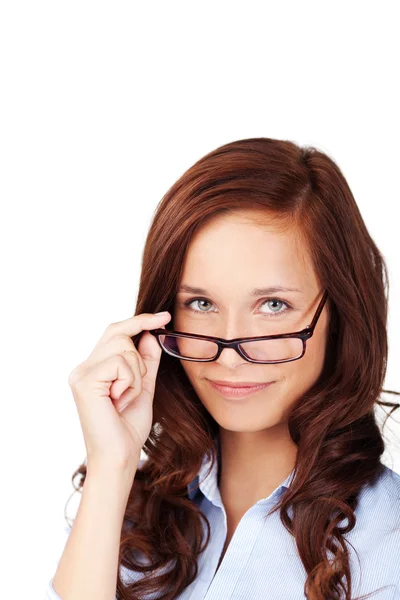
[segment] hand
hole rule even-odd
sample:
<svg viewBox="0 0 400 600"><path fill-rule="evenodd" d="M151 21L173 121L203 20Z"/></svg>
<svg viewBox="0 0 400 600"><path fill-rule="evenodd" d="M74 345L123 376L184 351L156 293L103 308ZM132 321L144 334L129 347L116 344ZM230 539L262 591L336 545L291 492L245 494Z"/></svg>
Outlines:
<svg viewBox="0 0 400 600"><path fill-rule="evenodd" d="M136 468L140 458L140 452L151 430L153 415L153 401L156 379L162 351L155 337L147 331L142 334L137 350L131 338L144 330L164 328L172 316L168 313L160 316L149 313L142 313L126 320L109 325L87 360L80 364L71 372L68 381L73 393L79 416L87 452L87 464L92 463Z"/></svg>

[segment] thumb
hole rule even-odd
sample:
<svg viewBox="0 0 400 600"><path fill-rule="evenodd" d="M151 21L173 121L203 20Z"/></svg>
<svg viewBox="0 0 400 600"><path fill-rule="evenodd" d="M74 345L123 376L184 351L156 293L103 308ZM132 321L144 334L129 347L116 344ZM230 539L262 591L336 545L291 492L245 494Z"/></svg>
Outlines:
<svg viewBox="0 0 400 600"><path fill-rule="evenodd" d="M144 331L138 344L138 351L142 358L147 370L146 375L143 376L142 381L142 388L152 394L153 394L154 388L162 351L157 339L147 331ZM165 329L165 326L161 327Z"/></svg>

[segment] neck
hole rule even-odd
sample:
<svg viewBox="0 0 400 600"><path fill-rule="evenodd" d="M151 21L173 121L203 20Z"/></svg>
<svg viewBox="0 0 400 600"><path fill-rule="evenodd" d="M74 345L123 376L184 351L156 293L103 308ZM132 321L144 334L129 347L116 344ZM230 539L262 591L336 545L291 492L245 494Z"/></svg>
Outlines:
<svg viewBox="0 0 400 600"><path fill-rule="evenodd" d="M286 422L264 430L253 432L239 432L227 430L220 427L218 446L218 482L222 499L228 504L234 503L238 510L247 506L252 506L256 501L268 496L284 481L294 468L297 454L297 447L291 439Z"/></svg>

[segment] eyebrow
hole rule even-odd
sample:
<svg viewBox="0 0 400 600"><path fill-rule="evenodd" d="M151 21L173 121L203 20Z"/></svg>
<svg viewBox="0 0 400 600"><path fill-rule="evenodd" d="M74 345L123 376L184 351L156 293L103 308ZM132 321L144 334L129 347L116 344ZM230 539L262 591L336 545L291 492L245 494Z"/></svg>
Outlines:
<svg viewBox="0 0 400 600"><path fill-rule="evenodd" d="M280 292L301 292L301 290L297 288L276 285L264 288L257 288L253 289L250 293L251 296L260 296ZM182 284L177 292L184 292L196 294L204 294L206 295L210 293L206 289L198 287L194 287L184 284Z"/></svg>

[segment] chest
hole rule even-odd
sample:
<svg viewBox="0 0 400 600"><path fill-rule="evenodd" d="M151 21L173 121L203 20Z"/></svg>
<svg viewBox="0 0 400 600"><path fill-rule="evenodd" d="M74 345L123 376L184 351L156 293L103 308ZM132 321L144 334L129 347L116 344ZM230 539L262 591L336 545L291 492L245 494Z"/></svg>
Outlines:
<svg viewBox="0 0 400 600"><path fill-rule="evenodd" d="M227 515L227 534L223 549L220 557L216 571L217 572L221 564L230 542L234 534L238 524L240 521L241 517L235 517Z"/></svg>

